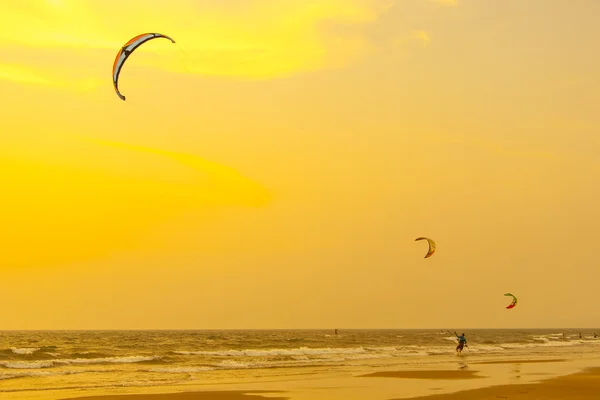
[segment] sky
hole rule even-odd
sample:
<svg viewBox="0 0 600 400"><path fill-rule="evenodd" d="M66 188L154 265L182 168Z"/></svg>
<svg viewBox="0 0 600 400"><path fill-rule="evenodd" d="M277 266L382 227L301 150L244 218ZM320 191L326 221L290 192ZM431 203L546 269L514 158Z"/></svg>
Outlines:
<svg viewBox="0 0 600 400"><path fill-rule="evenodd" d="M174 0L170 1L8 0L0 3L0 164L3 188L0 200L0 274L3 303L0 329L77 329L524 328L600 326L596 297L600 278L600 253L593 248L600 238L600 160L600 48L599 1L552 0ZM148 32L164 33L176 40L155 39L138 48L125 64L118 84L126 102L116 96L110 76L115 54L131 37ZM428 236L437 242L437 253L424 260L427 244L414 238ZM517 308L506 310L508 291L520 298Z"/></svg>

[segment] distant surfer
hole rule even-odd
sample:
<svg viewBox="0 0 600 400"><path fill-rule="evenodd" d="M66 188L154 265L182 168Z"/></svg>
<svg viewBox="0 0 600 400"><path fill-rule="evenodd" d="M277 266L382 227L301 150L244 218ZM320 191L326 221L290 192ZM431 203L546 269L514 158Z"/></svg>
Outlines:
<svg viewBox="0 0 600 400"><path fill-rule="evenodd" d="M583 334L579 333L579 339L582 339L582 335Z"/></svg>
<svg viewBox="0 0 600 400"><path fill-rule="evenodd" d="M454 333L458 339L458 344L456 348L456 351L458 355L460 355L462 351L464 346L467 346L468 348L466 337L465 339L465 334L463 333L459 336L455 331Z"/></svg>
<svg viewBox="0 0 600 400"><path fill-rule="evenodd" d="M338 329L335 329L335 335L338 335Z"/></svg>
<svg viewBox="0 0 600 400"><path fill-rule="evenodd" d="M594 334L594 338L597 338L597 334L595 332Z"/></svg>

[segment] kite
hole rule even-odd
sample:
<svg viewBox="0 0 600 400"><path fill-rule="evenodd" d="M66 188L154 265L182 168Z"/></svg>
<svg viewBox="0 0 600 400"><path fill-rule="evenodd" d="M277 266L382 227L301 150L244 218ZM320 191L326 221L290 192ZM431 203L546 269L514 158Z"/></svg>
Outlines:
<svg viewBox="0 0 600 400"><path fill-rule="evenodd" d="M433 255L436 249L436 245L434 241L431 239L424 237L419 237L415 239L415 241L424 240L428 241L429 247L428 251L424 258L428 258L432 255Z"/></svg>
<svg viewBox="0 0 600 400"><path fill-rule="evenodd" d="M509 293L505 293L504 296L512 296L513 299L511 303L505 308L510 309L511 309L515 307L517 304L517 299L513 294Z"/></svg>
<svg viewBox="0 0 600 400"><path fill-rule="evenodd" d="M121 70L125 62L132 53L136 49L143 44L153 39L160 38L164 38L170 40L173 44L175 41L168 36L158 33L146 33L137 36L128 41L119 51L116 56L113 67L112 76L113 74L113 83L116 94L124 101L127 99L120 93L118 86L118 81Z"/></svg>

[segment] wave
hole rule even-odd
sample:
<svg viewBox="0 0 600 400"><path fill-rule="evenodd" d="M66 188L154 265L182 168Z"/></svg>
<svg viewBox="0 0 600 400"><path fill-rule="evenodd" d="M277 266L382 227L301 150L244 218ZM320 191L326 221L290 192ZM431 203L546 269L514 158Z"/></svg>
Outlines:
<svg viewBox="0 0 600 400"><path fill-rule="evenodd" d="M23 355L30 355L40 350L40 348L17 348L13 347L10 349L14 354Z"/></svg>
<svg viewBox="0 0 600 400"><path fill-rule="evenodd" d="M592 340L588 340L580 339L582 340L560 341L548 341L528 343L511 343L501 344L497 346L510 349L529 348L533 348L556 347L565 347L580 346L586 344L596 345L600 344L600 342Z"/></svg>
<svg viewBox="0 0 600 400"><path fill-rule="evenodd" d="M335 358L342 360L351 360L421 356L449 355L454 353L454 346L446 345L427 346L410 345L406 346L368 347L364 346L345 348L311 348L307 347L291 348L252 349L236 350L200 350L196 351L182 350L174 351L169 353L182 356L197 356L211 358L219 358L223 357L239 359L252 358L283 358L299 360L303 357L310 360L321 359L331 360ZM548 337L539 336L526 340L503 343L495 343L488 341L481 344L473 344L468 347L471 353L488 354L501 353L508 349L523 349L577 346L587 344L600 345L600 340L592 339L573 340L569 341L561 340L553 340Z"/></svg>
<svg viewBox="0 0 600 400"><path fill-rule="evenodd" d="M299 347L301 348L283 349L257 349L235 350L201 351L174 351L173 354L184 355L216 356L251 357L288 356L309 355L348 354L358 354L367 352L368 350L362 347L354 348L317 348Z"/></svg>
<svg viewBox="0 0 600 400"><path fill-rule="evenodd" d="M346 358L331 358L327 359L307 359L268 361L269 360L255 361L225 360L218 363L212 364L210 368L217 370L228 370L251 369L283 368L296 367L308 367L310 366L345 362Z"/></svg>
<svg viewBox="0 0 600 400"><path fill-rule="evenodd" d="M0 361L0 365L6 368L17 369L36 369L49 368L54 366L53 361Z"/></svg>
<svg viewBox="0 0 600 400"><path fill-rule="evenodd" d="M39 369L50 368L58 366L75 365L105 364L120 363L136 363L152 361L160 359L160 356L130 356L126 357L112 357L88 359L77 358L75 359L61 359L37 361L0 361L0 366L12 369Z"/></svg>
<svg viewBox="0 0 600 400"><path fill-rule="evenodd" d="M139 371L143 372L166 373L192 373L212 371L217 368L204 366L200 367L188 367L182 366L180 367L166 367L158 368L144 369Z"/></svg>
<svg viewBox="0 0 600 400"><path fill-rule="evenodd" d="M5 373L0 373L0 380L5 380L21 378L36 377L61 376L59 375L70 375L80 373L82 372L77 371L57 371L53 372L45 371L21 371L17 372Z"/></svg>
<svg viewBox="0 0 600 400"><path fill-rule="evenodd" d="M454 354L454 346L449 344L432 346L418 345L370 347L366 346L348 347L319 347L275 348L204 350L180 350L163 353L163 355L140 355L97 357L70 357L46 359L31 359L31 355L39 351L34 348L11 348L12 355L28 357L24 359L10 357L0 361L0 368L23 370L38 370L58 367L100 364L128 364L132 363L151 364L165 364L163 371L172 371L174 367L189 368L178 364L188 358L200 366L190 366L190 372L200 372L212 369L230 369L304 365L341 362L348 361L439 356L446 356ZM600 346L600 340L589 338L578 340L552 339L558 335L538 335L529 337L528 342L514 342L491 344L473 344L468 347L469 353L481 355L502 353L508 350L556 348L578 346ZM47 356L58 356L58 353L52 353ZM96 355L100 353L89 353L88 355Z"/></svg>

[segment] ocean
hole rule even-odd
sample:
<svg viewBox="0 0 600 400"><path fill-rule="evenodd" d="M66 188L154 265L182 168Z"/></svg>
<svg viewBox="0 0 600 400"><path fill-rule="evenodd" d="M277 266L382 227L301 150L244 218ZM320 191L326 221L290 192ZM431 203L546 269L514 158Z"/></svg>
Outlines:
<svg viewBox="0 0 600 400"><path fill-rule="evenodd" d="M43 398L33 394L51 391L71 396L75 393L86 394L86 390L106 390L127 387L138 388L217 383L247 379L260 379L271 376L333 371L360 365L362 369L389 364L395 367L444 364L457 359L455 351L456 338L446 330L340 330L337 335L331 330L234 330L226 331L0 331L0 393L29 394L18 398ZM462 352L471 361L487 361L526 358L600 358L600 339L594 338L594 330L562 329L534 330L466 330L457 333L465 332L469 347Z"/></svg>

